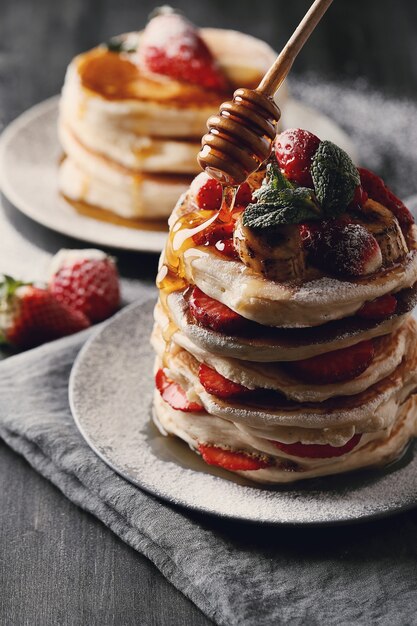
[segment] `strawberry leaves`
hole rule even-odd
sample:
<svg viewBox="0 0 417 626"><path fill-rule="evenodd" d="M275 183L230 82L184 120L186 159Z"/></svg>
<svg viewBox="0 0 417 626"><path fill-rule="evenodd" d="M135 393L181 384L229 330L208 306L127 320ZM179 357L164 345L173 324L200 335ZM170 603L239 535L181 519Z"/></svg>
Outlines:
<svg viewBox="0 0 417 626"><path fill-rule="evenodd" d="M346 152L330 141L322 141L319 146L312 159L311 172L316 197L324 211L330 216L336 216L344 212L352 200L357 186L360 185L360 178L358 170Z"/></svg>

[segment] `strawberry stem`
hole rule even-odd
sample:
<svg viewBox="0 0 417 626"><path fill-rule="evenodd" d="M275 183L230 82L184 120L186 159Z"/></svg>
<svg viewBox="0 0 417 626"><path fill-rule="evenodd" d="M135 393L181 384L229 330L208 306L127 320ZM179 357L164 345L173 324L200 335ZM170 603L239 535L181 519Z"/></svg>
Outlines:
<svg viewBox="0 0 417 626"><path fill-rule="evenodd" d="M32 283L17 280L12 277L8 275L3 275L3 279L0 283L0 297L1 301L7 300L13 297L16 291L19 287L24 286L31 285Z"/></svg>

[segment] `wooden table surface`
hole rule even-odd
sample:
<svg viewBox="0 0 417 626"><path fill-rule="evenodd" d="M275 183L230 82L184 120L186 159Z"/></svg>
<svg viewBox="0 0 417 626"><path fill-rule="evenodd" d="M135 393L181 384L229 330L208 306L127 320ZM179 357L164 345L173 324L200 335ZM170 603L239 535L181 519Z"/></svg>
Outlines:
<svg viewBox="0 0 417 626"><path fill-rule="evenodd" d="M100 523L65 499L60 492L32 470L28 464L0 442L0 626L32 625L36 626L75 625L201 625L210 623L196 607L166 581L149 561L124 544ZM26 108L59 91L66 65L73 55L117 33L141 28L154 5L153 1L111 0L2 0L0 8L0 129ZM375 2L336 0L321 31L313 36L310 47L302 53L294 71L313 70L341 80L364 76L381 89L407 95L415 95L417 91L417 59L414 53L417 4L412 0ZM261 37L278 49L310 3L304 0L266 0L255 8L250 0L182 2L174 3L200 25L234 27ZM34 224L8 207L5 215L11 228L46 254L75 243ZM150 285L156 266L156 259L147 257L146 268L134 277ZM122 258L122 273L133 278L131 268L145 265L128 255Z"/></svg>

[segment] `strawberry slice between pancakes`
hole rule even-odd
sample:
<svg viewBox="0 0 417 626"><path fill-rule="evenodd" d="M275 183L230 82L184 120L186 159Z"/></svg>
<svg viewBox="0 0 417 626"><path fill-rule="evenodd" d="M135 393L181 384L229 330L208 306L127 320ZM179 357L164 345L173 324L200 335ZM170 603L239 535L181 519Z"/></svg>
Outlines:
<svg viewBox="0 0 417 626"><path fill-rule="evenodd" d="M292 375L306 383L319 384L330 384L344 381L354 379L366 370L374 359L375 351L372 340L367 340L352 346L313 357L308 359L285 363L285 367Z"/></svg>
<svg viewBox="0 0 417 626"><path fill-rule="evenodd" d="M203 326L218 332L228 333L243 329L247 325L248 321L230 308L202 292L198 287L194 286L189 298L189 311L198 322Z"/></svg>
<svg viewBox="0 0 417 626"><path fill-rule="evenodd" d="M364 319L377 320L385 319L394 313L397 307L397 300L393 294L387 294L374 300L366 302L357 312L356 315Z"/></svg>
<svg viewBox="0 0 417 626"><path fill-rule="evenodd" d="M276 441L271 441L272 444L279 449L289 455L304 458L329 458L342 456L353 450L358 445L361 438L361 434L355 434L345 445L338 447L332 446L328 444L305 444L298 442L291 444L287 444Z"/></svg>
<svg viewBox="0 0 417 626"><path fill-rule="evenodd" d="M206 89L222 92L227 91L229 85L226 77L206 44L200 35L198 29L186 18L168 7L163 7L149 22L144 31L139 51L139 64L150 72L168 76L179 81L198 85Z"/></svg>
<svg viewBox="0 0 417 626"><path fill-rule="evenodd" d="M272 459L265 457L260 457L243 452L230 450L215 446L199 443L198 449L204 460L207 464L220 467L224 469L235 471L252 471L262 469L272 465Z"/></svg>
<svg viewBox="0 0 417 626"><path fill-rule="evenodd" d="M155 375L155 383L157 388L160 393L163 400L169 404L172 409L187 412L200 412L204 411L204 407L196 402L190 402L187 398L186 394L182 387L177 383L168 378L162 368L160 368Z"/></svg>
<svg viewBox="0 0 417 626"><path fill-rule="evenodd" d="M231 398L247 394L253 391L246 387L230 380L220 374L214 369L202 363L199 365L199 373L198 371L199 381L207 392L217 397L224 399Z"/></svg>

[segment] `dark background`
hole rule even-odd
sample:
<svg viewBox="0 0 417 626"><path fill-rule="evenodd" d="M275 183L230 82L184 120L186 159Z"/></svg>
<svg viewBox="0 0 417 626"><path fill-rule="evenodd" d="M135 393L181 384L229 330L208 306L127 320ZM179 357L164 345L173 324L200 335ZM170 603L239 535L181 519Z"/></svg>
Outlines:
<svg viewBox="0 0 417 626"><path fill-rule="evenodd" d="M150 11L161 2L149 0L0 0L0 124L4 124L32 104L58 92L61 87L66 66L74 55L118 33L143 28ZM293 70L294 75L311 72L340 81L364 78L372 85L389 94L412 97L417 95L417 2L413 0L335 0L324 19L297 60ZM264 39L276 49L280 49L310 4L309 0L182 0L176 0L173 5L184 11L188 17L200 26L235 28Z"/></svg>
<svg viewBox="0 0 417 626"><path fill-rule="evenodd" d="M93 518L77 509L19 458L0 443L0 625L24 625L88 624L196 626L209 623L207 619L163 578L149 562L126 546ZM59 91L67 64L75 54L121 32L143 28L148 14L158 2L147 0L0 0L0 129L25 109ZM311 75L350 84L359 78L386 95L417 99L417 0L335 0L324 20L296 61L292 76ZM309 0L177 0L174 5L181 9L198 25L235 28L262 38L279 50L310 4ZM21 216L16 217L9 216L48 250L62 240Z"/></svg>

